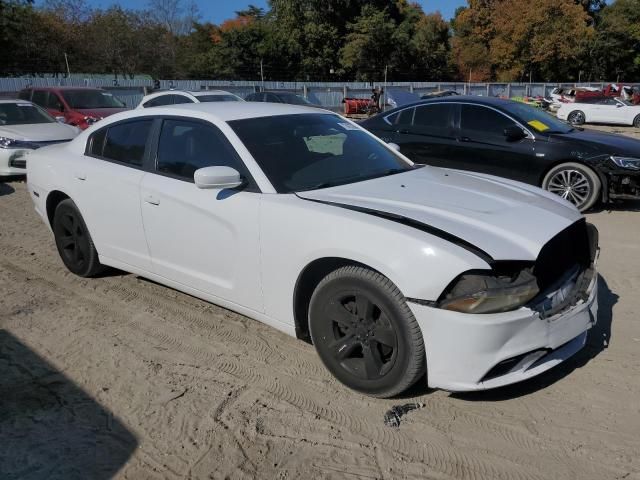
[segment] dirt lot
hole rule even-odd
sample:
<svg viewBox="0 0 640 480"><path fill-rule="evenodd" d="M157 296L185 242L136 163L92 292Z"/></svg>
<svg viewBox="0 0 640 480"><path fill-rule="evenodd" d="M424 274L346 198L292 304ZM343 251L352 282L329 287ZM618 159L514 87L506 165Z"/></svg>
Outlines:
<svg viewBox="0 0 640 480"><path fill-rule="evenodd" d="M637 314L640 309L640 203L628 203L612 211L601 211L588 215L601 231L600 321L590 336L588 347L567 363L525 384L481 394L454 395L417 386L401 400L375 400L347 391L325 372L312 347L239 315L134 276L116 272L98 279L82 280L66 272L58 257L50 234L34 212L23 182L0 183L0 477L9 479L210 478L479 479L640 479L640 325ZM383 415L390 406L409 401L425 402L425 408L410 413L398 430L383 426Z"/></svg>

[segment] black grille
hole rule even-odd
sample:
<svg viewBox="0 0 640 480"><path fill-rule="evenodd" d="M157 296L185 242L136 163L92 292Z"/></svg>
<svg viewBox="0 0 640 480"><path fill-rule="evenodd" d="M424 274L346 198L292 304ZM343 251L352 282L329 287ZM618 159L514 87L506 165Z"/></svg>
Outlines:
<svg viewBox="0 0 640 480"><path fill-rule="evenodd" d="M589 229L586 220L582 219L562 231L550 240L542 249L536 261L533 272L537 279L539 288L543 292L557 281L568 271L578 265L584 268L588 268L592 261L594 254L593 250L597 247L597 230L589 224ZM595 238L596 245L594 246L594 235L592 231L596 231Z"/></svg>

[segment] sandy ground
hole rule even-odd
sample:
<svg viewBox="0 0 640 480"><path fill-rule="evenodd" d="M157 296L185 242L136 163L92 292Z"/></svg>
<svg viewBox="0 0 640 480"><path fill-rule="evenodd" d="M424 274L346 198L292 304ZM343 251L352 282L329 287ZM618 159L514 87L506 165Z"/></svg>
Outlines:
<svg viewBox="0 0 640 480"><path fill-rule="evenodd" d="M323 368L312 347L244 317L129 274L115 273L88 281L69 274L59 260L50 233L34 213L23 182L0 183L0 479L212 478L325 479L640 479L640 325L637 314L640 307L640 239L639 201L588 215L601 232L600 320L584 350L560 367L520 385L484 393L457 395L416 386L401 400L375 400L351 392L335 382ZM383 414L393 405L410 401L425 402L425 408L410 413L398 430L383 426Z"/></svg>

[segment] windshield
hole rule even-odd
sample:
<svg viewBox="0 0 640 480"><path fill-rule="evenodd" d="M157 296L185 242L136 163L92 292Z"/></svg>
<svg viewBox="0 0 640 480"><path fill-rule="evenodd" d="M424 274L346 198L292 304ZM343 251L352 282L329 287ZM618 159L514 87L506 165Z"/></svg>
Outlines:
<svg viewBox="0 0 640 480"><path fill-rule="evenodd" d="M239 97L229 94L214 94L210 95L200 95L196 98L201 102L215 102L238 101L242 101Z"/></svg>
<svg viewBox="0 0 640 480"><path fill-rule="evenodd" d="M42 124L55 122L55 119L42 109L30 103L25 103L18 102L16 103L0 103L0 125Z"/></svg>
<svg viewBox="0 0 640 480"><path fill-rule="evenodd" d="M86 109L109 108L126 108L125 104L108 92L99 90L62 90L62 95L69 106L75 109Z"/></svg>
<svg viewBox="0 0 640 480"><path fill-rule="evenodd" d="M323 188L351 183L407 171L415 168L360 128L333 114L295 114L230 121L229 124L248 149L278 193L286 193Z"/></svg>
<svg viewBox="0 0 640 480"><path fill-rule="evenodd" d="M290 104L303 105L308 105L312 103L302 96L290 93L278 93L278 95L283 102Z"/></svg>
<svg viewBox="0 0 640 480"><path fill-rule="evenodd" d="M574 130L569 124L559 120L541 109L517 102L508 102L507 104L503 104L502 108L524 124L534 129L535 131L549 134L552 133L568 133Z"/></svg>
<svg viewBox="0 0 640 480"><path fill-rule="evenodd" d="M626 106L634 106L634 104L633 103L629 101L624 99L618 98L617 100L621 103L625 105Z"/></svg>

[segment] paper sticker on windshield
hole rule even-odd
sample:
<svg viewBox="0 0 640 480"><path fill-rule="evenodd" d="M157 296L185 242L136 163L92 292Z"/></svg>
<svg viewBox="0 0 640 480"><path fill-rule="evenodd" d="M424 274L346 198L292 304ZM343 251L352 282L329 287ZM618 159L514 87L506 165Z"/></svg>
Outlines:
<svg viewBox="0 0 640 480"><path fill-rule="evenodd" d="M549 129L550 127L538 120L533 120L528 122L528 125L532 126L532 127L541 132L543 132Z"/></svg>
<svg viewBox="0 0 640 480"><path fill-rule="evenodd" d="M356 126L346 122L337 123L346 130L357 130L360 129Z"/></svg>

